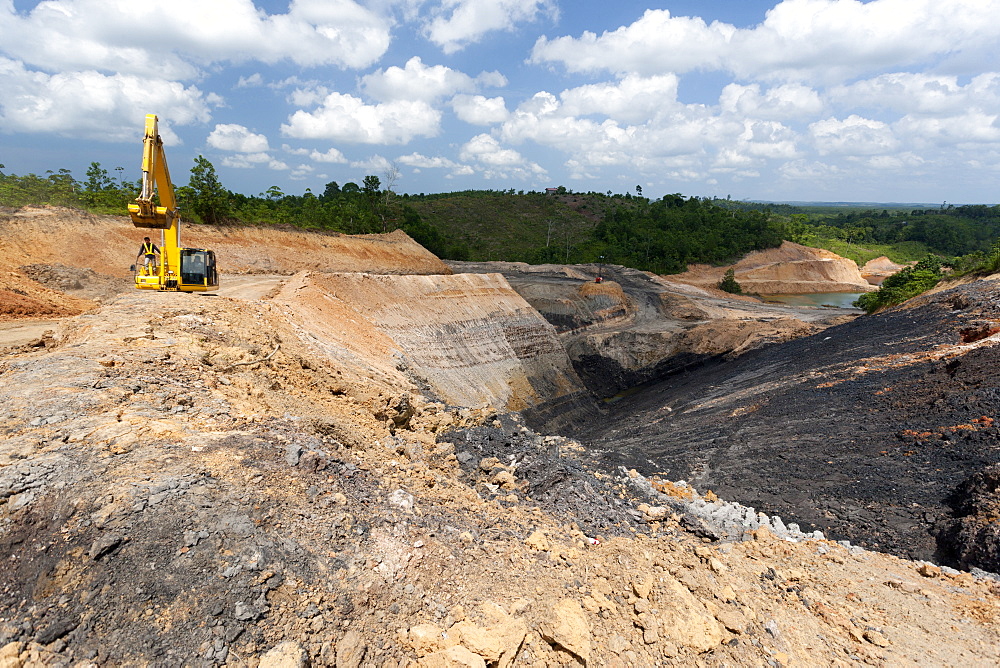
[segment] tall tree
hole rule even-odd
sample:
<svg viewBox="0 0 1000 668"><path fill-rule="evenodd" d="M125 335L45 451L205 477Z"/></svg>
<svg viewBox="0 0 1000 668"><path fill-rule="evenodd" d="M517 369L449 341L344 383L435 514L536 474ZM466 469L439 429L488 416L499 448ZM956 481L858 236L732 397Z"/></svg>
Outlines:
<svg viewBox="0 0 1000 668"><path fill-rule="evenodd" d="M321 199L326 200L331 200L337 197L341 193L341 189L335 180L326 184L323 194L321 195Z"/></svg>
<svg viewBox="0 0 1000 668"><path fill-rule="evenodd" d="M195 160L195 165L192 169L188 187L191 200L190 204L194 212L204 223L217 224L225 221L230 215L229 195L219 180L214 167L210 161L200 155Z"/></svg>
<svg viewBox="0 0 1000 668"><path fill-rule="evenodd" d="M99 162L92 162L86 173L87 177L85 188L88 193L95 193L112 188L114 183L106 169L102 168Z"/></svg>
<svg viewBox="0 0 1000 668"><path fill-rule="evenodd" d="M379 177L374 175L366 175L363 180L363 192L368 200L373 216L381 222L383 234L386 230L387 225L385 213L382 206L380 189L381 183Z"/></svg>

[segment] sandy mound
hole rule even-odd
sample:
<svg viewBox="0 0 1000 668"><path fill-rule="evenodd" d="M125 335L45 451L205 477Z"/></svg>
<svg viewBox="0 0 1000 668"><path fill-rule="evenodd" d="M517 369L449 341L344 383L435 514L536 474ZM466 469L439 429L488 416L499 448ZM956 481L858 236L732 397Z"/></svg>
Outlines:
<svg viewBox="0 0 1000 668"><path fill-rule="evenodd" d="M53 318L77 315L95 307L97 303L87 299L71 296L59 291L48 288L16 271L0 271L0 322L25 318Z"/></svg>
<svg viewBox="0 0 1000 668"><path fill-rule="evenodd" d="M865 279L874 284L878 284L885 278L898 272L906 266L892 262L885 256L881 256L869 261L861 268L860 272Z"/></svg>
<svg viewBox="0 0 1000 668"><path fill-rule="evenodd" d="M764 294L796 294L842 292L868 292L874 289L865 279L854 262L826 250L808 247L786 241L778 248L750 253L731 267L713 267L706 265L691 265L687 272L671 276L672 280L708 288L716 286L729 268L734 269L736 278L745 292Z"/></svg>

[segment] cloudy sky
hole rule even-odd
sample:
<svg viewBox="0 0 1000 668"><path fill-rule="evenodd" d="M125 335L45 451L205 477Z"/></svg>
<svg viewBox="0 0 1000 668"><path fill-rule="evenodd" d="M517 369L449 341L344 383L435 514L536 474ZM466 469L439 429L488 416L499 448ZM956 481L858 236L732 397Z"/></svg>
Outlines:
<svg viewBox="0 0 1000 668"><path fill-rule="evenodd" d="M227 189L255 195L277 185L285 193L321 192L328 181L343 183L398 168L397 192L441 192L479 188L528 190L561 185L576 191L634 191L654 197L669 193L783 201L1000 202L1000 0L746 0L655 2L588 0L0 0L0 159L6 173L25 174L67 168L81 181L91 161L138 179L143 116L158 113L174 182L184 185L197 154L210 159Z"/></svg>

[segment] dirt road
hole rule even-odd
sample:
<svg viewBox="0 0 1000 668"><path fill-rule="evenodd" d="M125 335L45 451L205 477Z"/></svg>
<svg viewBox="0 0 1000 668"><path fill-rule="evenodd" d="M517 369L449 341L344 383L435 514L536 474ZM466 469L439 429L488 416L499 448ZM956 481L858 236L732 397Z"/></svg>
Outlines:
<svg viewBox="0 0 1000 668"><path fill-rule="evenodd" d="M0 349L7 349L31 344L40 341L46 331L54 331L69 318L49 318L0 321ZM244 300L256 300L261 299L284 282L288 276L272 275L225 275L221 278L219 290L213 294ZM153 300L157 297L156 293L148 293ZM192 297L208 297L194 293Z"/></svg>
<svg viewBox="0 0 1000 668"><path fill-rule="evenodd" d="M220 280L220 286L217 295L247 300L256 300L264 298L268 293L281 286L289 277L278 275L223 275Z"/></svg>

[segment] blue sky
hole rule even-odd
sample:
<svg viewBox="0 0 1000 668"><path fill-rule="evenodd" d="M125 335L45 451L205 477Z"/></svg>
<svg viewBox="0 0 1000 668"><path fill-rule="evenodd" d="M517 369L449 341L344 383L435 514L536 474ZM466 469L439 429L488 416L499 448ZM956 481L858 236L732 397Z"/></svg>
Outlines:
<svg viewBox="0 0 1000 668"><path fill-rule="evenodd" d="M413 193L485 188L527 190L562 185L574 191L633 191L638 184L652 198L671 193L740 199L909 202L998 203L1000 196L1000 0L833 0L634 2L531 0L182 0L139 2L132 0L0 0L0 160L7 173L26 174L66 168L82 180L91 161L138 179L143 116L158 113L174 182L184 185L197 154L210 159L227 189L255 195L277 185L285 193L321 192L328 181L360 183L365 175L395 176L393 190Z"/></svg>

